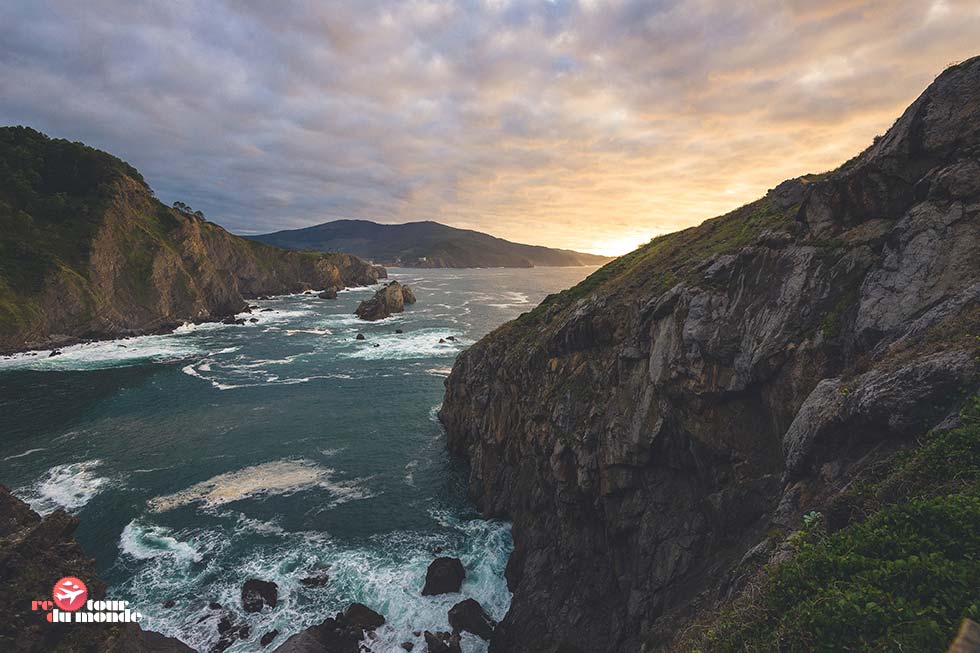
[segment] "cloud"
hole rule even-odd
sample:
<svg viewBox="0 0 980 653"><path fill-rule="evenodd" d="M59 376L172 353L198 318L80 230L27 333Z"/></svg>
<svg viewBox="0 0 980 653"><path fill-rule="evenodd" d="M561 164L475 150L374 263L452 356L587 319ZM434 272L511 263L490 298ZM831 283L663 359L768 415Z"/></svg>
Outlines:
<svg viewBox="0 0 980 653"><path fill-rule="evenodd" d="M137 166L164 201L182 199L238 233L255 233L350 217L391 222L432 219L521 241L596 251L626 248L658 234L689 226L753 199L786 177L832 168L858 152L887 127L946 64L975 54L980 15L973 1L871 0L732 2L702 0L535 2L517 0L292 2L81 3L26 1L9 3L0 30L0 124L24 124L111 151Z"/></svg>

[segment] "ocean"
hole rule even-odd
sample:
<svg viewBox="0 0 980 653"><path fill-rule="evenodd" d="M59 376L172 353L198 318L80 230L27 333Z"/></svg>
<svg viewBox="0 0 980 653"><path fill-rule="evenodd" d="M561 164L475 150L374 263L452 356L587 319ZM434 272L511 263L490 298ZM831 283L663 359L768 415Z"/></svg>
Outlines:
<svg viewBox="0 0 980 653"><path fill-rule="evenodd" d="M250 636L228 651L272 650L292 635L359 600L387 616L373 650L401 653L400 642L424 643L412 631L448 630L447 610L462 598L473 597L499 620L511 601L502 573L512 545L508 523L481 519L466 499L466 463L450 456L436 414L443 396L443 381L459 352L502 323L534 307L546 295L575 284L595 268L536 268L532 269L448 270L389 269L390 276L413 287L419 302L391 319L367 324L351 314L376 288L349 289L331 301L304 293L257 301L246 325L190 324L171 334L77 345L50 359L47 352L0 358L0 480L42 514L62 507L82 519L76 537L96 562L112 599L127 600L146 617L142 626L178 638L202 652L217 642L216 619L208 604L216 601L250 626ZM421 597L425 570L436 554L461 557L467 573L461 594ZM276 609L247 615L241 610L240 588L249 577L276 582L280 598ZM486 651L484 641L464 633L464 652ZM275 629L280 635L264 650L258 639ZM326 575L327 583L312 587L301 580Z"/></svg>

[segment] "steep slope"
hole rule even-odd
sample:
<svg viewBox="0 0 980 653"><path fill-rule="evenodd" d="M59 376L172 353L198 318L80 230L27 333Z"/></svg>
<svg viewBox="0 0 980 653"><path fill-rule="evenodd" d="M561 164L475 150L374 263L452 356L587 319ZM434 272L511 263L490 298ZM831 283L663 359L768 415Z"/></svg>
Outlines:
<svg viewBox="0 0 980 653"><path fill-rule="evenodd" d="M569 266L596 265L610 261L609 257L551 248L515 243L475 231L454 228L431 221L389 225L360 220L339 220L301 229L289 230L251 237L257 240L288 249L326 251L343 251L388 265L430 268Z"/></svg>
<svg viewBox="0 0 980 653"><path fill-rule="evenodd" d="M164 330L188 320L216 319L244 308L244 298L303 289L368 284L385 275L384 270L349 255L290 252L231 235L217 225L167 207L157 200L138 172L123 161L82 144L53 139L26 127L0 128L0 352L41 345Z"/></svg>
<svg viewBox="0 0 980 653"><path fill-rule="evenodd" d="M576 287L548 298L537 308L494 332L460 355L448 380L441 416L452 450L470 459L470 494L484 513L512 518L515 548L506 570L514 602L491 642L491 651L635 651L668 646L693 618L739 592L746 581L738 563L756 555L779 562L781 535L800 528L802 515L825 507L868 469L957 413L980 379L980 57L946 70L874 146L832 173L784 182L759 201L691 229L665 236L605 266Z"/></svg>

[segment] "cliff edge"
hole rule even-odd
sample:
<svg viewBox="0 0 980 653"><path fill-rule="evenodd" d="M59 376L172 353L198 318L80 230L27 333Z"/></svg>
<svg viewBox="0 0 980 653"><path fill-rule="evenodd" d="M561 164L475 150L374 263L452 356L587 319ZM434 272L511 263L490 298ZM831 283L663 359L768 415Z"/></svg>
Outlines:
<svg viewBox="0 0 980 653"><path fill-rule="evenodd" d="M804 517L826 509L875 469L940 424L951 424L980 381L980 57L946 69L874 145L833 172L784 181L762 199L697 227L655 239L498 329L460 355L448 379L441 416L451 450L470 459L470 494L484 514L512 519L515 548L506 570L514 601L491 642L491 651L634 651L670 648L692 623L744 590L746 581L738 572L757 551L773 566L784 557Z"/></svg>

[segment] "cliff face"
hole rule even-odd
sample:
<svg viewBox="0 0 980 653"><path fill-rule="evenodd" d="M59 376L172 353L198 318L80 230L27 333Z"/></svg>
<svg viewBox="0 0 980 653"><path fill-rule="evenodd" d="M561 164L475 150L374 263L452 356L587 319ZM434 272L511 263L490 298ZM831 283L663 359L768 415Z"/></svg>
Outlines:
<svg viewBox="0 0 980 653"><path fill-rule="evenodd" d="M89 600L107 599L105 584L95 575L95 561L87 556L72 536L79 520L60 510L42 518L9 492L5 486L0 485L0 607L4 615L0 628L0 649L11 652L54 651L121 653L141 652L170 653L193 653L191 649L177 640L149 631L143 631L138 624L47 624L44 611L32 611L32 601L51 601L53 584L65 576L79 577L87 586Z"/></svg>
<svg viewBox="0 0 980 653"><path fill-rule="evenodd" d="M448 380L441 416L452 449L471 461L470 494L485 514L512 518L515 548L506 572L514 602L492 641L491 651L631 651L668 644L694 614L739 590L735 565L773 529L798 529L802 513L824 506L867 468L957 411L966 393L976 392L980 376L980 57L946 70L875 145L834 172L784 182L761 200L697 227L663 237L603 267L577 287L546 299L537 309L496 330L460 356Z"/></svg>
<svg viewBox="0 0 980 653"><path fill-rule="evenodd" d="M82 338L102 338L166 330L187 321L217 319L245 308L244 298L316 288L334 288L370 284L387 275L383 269L346 254L320 254L287 251L231 235L217 225L170 208L157 201L137 171L112 156L78 144L52 140L30 129L0 128L0 277L0 352L75 341Z"/></svg>

